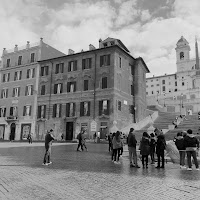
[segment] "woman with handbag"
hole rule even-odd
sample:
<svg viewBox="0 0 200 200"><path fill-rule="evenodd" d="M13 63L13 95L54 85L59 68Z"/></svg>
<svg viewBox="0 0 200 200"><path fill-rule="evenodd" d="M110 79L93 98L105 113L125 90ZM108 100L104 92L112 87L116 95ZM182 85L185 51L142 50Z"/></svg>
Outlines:
<svg viewBox="0 0 200 200"><path fill-rule="evenodd" d="M140 153L142 156L142 164L144 169L145 167L145 165L147 169L148 167L148 156L150 153L150 145L149 136L147 132L143 132L143 134L142 138L140 142Z"/></svg>

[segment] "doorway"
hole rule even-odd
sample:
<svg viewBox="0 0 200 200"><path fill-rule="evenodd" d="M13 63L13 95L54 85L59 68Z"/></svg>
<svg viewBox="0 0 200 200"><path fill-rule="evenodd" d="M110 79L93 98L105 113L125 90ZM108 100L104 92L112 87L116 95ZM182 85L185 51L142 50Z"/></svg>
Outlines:
<svg viewBox="0 0 200 200"><path fill-rule="evenodd" d="M66 140L72 140L73 138L73 129L74 123L72 122L66 122Z"/></svg>
<svg viewBox="0 0 200 200"><path fill-rule="evenodd" d="M105 139L107 134L108 134L107 129L108 131L107 127L100 127L100 139Z"/></svg>
<svg viewBox="0 0 200 200"><path fill-rule="evenodd" d="M15 138L16 124L14 123L12 123L10 127L11 128L10 135L10 141L14 140Z"/></svg>

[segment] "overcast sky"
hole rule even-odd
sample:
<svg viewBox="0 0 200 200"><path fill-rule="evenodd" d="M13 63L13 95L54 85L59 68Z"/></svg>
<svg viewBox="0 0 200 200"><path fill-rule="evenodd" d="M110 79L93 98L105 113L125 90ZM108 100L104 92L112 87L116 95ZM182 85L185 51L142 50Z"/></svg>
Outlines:
<svg viewBox="0 0 200 200"><path fill-rule="evenodd" d="M81 49L88 50L89 43L97 47L99 38L104 39L108 37L112 37L120 39L128 48L134 57L142 56L151 72L148 76L176 73L176 61L175 48L178 40L182 35L189 41L191 48L191 57L194 57L194 49L195 35L200 36L200 0L0 0L0 25L1 29L0 46L1 51L5 47L8 49L14 48L15 44L21 46L25 45L27 40L33 43L39 41L40 37L43 37L45 42L63 52L67 54L69 48L80 53Z"/></svg>

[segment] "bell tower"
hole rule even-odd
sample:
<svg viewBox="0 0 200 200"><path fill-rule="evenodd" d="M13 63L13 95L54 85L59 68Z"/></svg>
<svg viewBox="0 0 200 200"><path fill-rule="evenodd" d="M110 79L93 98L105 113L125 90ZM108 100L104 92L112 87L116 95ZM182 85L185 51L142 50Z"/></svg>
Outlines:
<svg viewBox="0 0 200 200"><path fill-rule="evenodd" d="M182 35L181 37L178 41L176 45L176 49L175 47L176 53L176 60L177 68L177 72L180 72L188 70L188 66L187 64L190 59L190 47L188 42Z"/></svg>

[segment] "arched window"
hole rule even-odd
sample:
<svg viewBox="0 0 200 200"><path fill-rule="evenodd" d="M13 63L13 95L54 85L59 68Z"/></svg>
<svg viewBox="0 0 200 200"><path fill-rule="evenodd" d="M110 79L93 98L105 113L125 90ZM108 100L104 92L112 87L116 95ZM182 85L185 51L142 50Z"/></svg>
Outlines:
<svg viewBox="0 0 200 200"><path fill-rule="evenodd" d="M184 58L184 52L180 52L180 59L183 60Z"/></svg>

